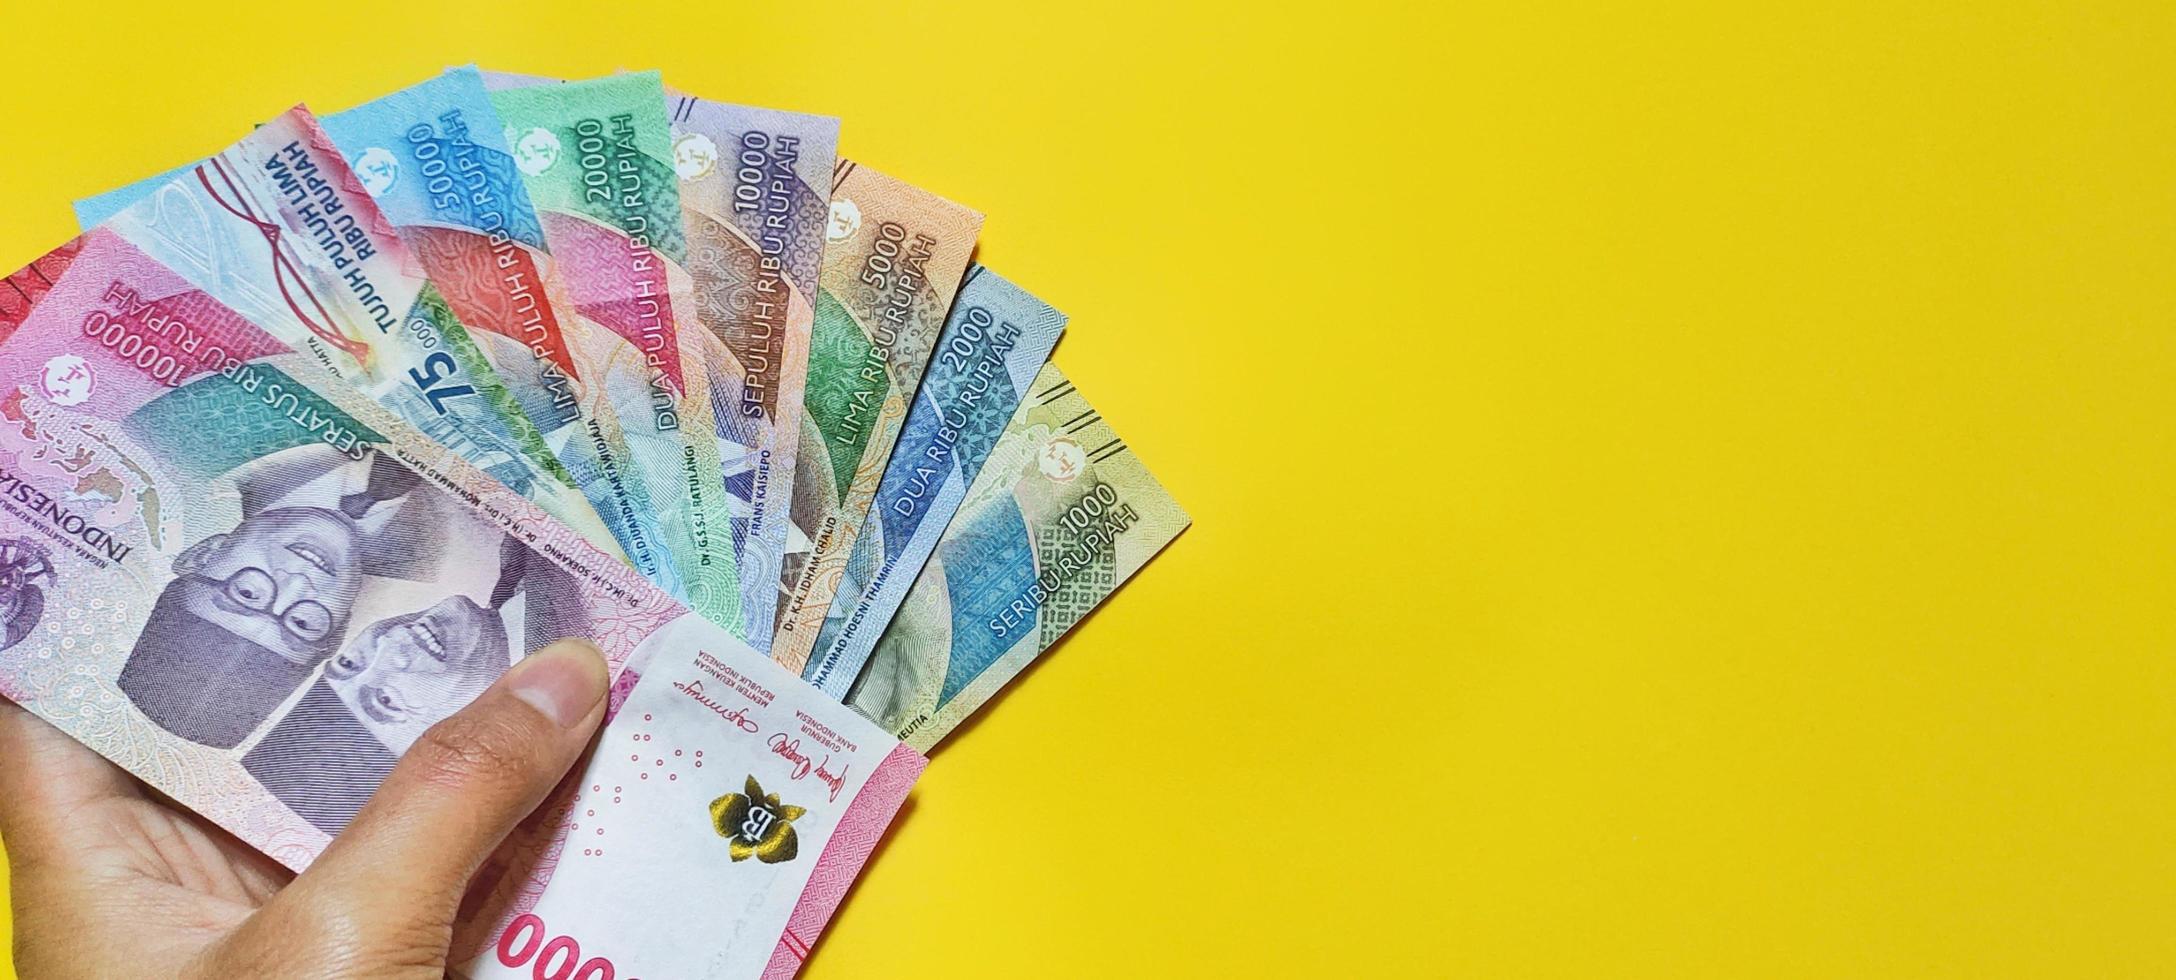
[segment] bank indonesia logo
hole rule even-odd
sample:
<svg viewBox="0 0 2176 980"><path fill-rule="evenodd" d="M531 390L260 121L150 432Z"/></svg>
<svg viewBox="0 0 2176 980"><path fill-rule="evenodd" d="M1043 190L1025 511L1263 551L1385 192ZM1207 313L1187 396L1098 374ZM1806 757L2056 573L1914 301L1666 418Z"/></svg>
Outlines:
<svg viewBox="0 0 2176 980"><path fill-rule="evenodd" d="M44 396L54 404L66 407L76 406L87 400L95 390L96 376L89 363L79 356L64 354L53 358L47 362L41 374L40 385Z"/></svg>
<svg viewBox="0 0 2176 980"><path fill-rule="evenodd" d="M353 163L352 168L365 188L374 198L382 196L397 183L401 172L399 160L389 151L381 147L369 147Z"/></svg>

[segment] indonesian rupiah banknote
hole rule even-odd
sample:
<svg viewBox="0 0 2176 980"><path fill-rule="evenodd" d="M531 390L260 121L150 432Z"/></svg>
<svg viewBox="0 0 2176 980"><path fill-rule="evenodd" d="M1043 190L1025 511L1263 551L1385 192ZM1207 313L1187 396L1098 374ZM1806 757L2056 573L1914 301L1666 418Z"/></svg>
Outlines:
<svg viewBox="0 0 2176 980"><path fill-rule="evenodd" d="M598 460L597 447L586 431L584 390L591 382L578 365L558 311L573 308L551 259L542 229L478 71L464 67L324 118L320 122L446 298L557 459L624 548L645 546L649 536Z"/></svg>
<svg viewBox="0 0 2176 980"><path fill-rule="evenodd" d="M228 305L238 309L430 435L609 549L613 538L465 327L313 117L300 107L275 118L209 160L86 202L78 214L98 221Z"/></svg>
<svg viewBox="0 0 2176 980"><path fill-rule="evenodd" d="M671 590L712 621L729 626L740 621L738 583L707 384L689 383L705 376L709 337L694 321L692 283L683 266L686 245L662 86L654 71L570 83L488 72L484 77L572 308L559 311L575 340L577 366L597 396L585 407L600 463L627 476L622 483L635 509L649 508Z"/></svg>
<svg viewBox="0 0 2176 980"><path fill-rule="evenodd" d="M958 726L1188 526L1190 519L1055 365L1043 368L883 637L846 703L924 752Z"/></svg>
<svg viewBox="0 0 2176 980"><path fill-rule="evenodd" d="M828 613L803 678L842 701L992 450L1029 385L1047 361L1067 321L1062 313L979 264L971 268L956 300L879 485L876 498L846 566L842 586Z"/></svg>
<svg viewBox="0 0 2176 980"><path fill-rule="evenodd" d="M772 657L796 672L805 667L901 427L971 255L983 219L980 213L849 161L841 161L835 177L806 387L805 411L793 492L792 517L806 550L788 549Z"/></svg>
<svg viewBox="0 0 2176 980"><path fill-rule="evenodd" d="M711 364L712 406L722 468L733 510L732 527L742 599L742 621L736 633L762 651L770 647L786 547L815 300L825 240L830 179L836 162L837 119L713 102L670 92L675 162L680 181L695 299L701 320L718 336L725 354Z"/></svg>
<svg viewBox="0 0 2176 980"><path fill-rule="evenodd" d="M799 964L924 763L918 755L667 596L508 489L111 232L100 228L39 260L0 288L0 692L288 866L306 867L423 732L479 694L529 650L564 636L592 636L614 666L617 712L589 761L483 869L458 927L456 962L472 978L542 975L744 977L789 973ZM705 942L690 943L641 899L664 890L704 912Z"/></svg>

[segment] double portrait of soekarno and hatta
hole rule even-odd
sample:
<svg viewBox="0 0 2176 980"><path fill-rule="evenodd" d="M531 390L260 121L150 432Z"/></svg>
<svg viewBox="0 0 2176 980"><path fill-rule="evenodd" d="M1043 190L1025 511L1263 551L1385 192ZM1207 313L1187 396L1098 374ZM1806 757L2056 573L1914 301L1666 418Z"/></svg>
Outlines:
<svg viewBox="0 0 2176 980"><path fill-rule="evenodd" d="M360 460L325 445L305 445L250 461L225 475L240 493L240 518L234 525L186 543L118 677L118 687L153 723L175 736L209 748L240 751L243 767L295 813L330 835L344 828L401 756L425 730L476 698L521 655L559 638L587 635L590 626L573 576L492 527L467 507L380 452L364 451Z"/></svg>

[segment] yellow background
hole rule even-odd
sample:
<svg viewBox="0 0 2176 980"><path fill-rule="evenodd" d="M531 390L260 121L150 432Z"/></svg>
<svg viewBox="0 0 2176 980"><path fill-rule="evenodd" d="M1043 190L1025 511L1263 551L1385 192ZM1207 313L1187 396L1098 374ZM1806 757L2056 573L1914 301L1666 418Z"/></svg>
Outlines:
<svg viewBox="0 0 2176 980"><path fill-rule="evenodd" d="M1190 509L1198 525L972 730L940 749L912 807L822 944L808 976L2136 976L2165 972L2176 953L2173 424L2176 420L2176 22L2167 3L1781 4L1383 5L1356 0L1285 14L1271 6L816 3L366 3L310 14L293 5L10 3L0 68L0 262L14 267L71 233L68 201L213 149L294 100L342 108L462 60L562 76L650 66L711 97L840 114L848 154L988 211L982 257L1073 315L1059 359Z"/></svg>

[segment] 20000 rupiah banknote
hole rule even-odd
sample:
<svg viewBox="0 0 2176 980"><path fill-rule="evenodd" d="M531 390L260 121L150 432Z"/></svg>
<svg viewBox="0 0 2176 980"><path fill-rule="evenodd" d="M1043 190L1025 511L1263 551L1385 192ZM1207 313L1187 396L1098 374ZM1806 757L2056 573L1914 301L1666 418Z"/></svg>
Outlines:
<svg viewBox="0 0 2176 980"><path fill-rule="evenodd" d="M574 341L578 371L586 380L588 422L600 461L626 475L627 491L649 507L671 577L667 587L708 618L728 626L740 621L738 583L707 384L700 384L711 338L694 324L692 283L684 268L686 243L662 86L655 71L567 83L487 72L485 79L571 307L559 311Z"/></svg>
<svg viewBox="0 0 2176 980"><path fill-rule="evenodd" d="M845 569L842 587L832 604L803 678L842 701L986 460L1031 382L1049 358L1067 319L1056 310L985 267L972 267L954 305L879 486L875 501Z"/></svg>
<svg viewBox="0 0 2176 980"><path fill-rule="evenodd" d="M805 667L906 415L968 263L982 220L980 213L848 161L839 165L831 196L831 215L812 340L791 517L807 550L789 550L785 563L778 623L771 650L773 658L794 671Z"/></svg>
<svg viewBox="0 0 2176 980"><path fill-rule="evenodd" d="M712 404L721 462L733 509L732 528L741 587L743 623L736 632L759 650L770 648L797 460L811 329L825 240L830 180L836 160L837 119L712 102L669 92L688 244L688 260L699 318L721 342L723 355L711 363Z"/></svg>
<svg viewBox="0 0 2176 980"><path fill-rule="evenodd" d="M673 600L522 498L111 232L97 229L0 284L0 692L283 863L301 869L348 823L400 756L537 646L568 636L593 637L614 666L616 714L591 761L485 867L459 927L459 971L478 979L535 975L744 977L792 972L924 764L912 751ZM669 941L647 897L665 891L703 911L707 942Z"/></svg>
<svg viewBox="0 0 2176 980"><path fill-rule="evenodd" d="M978 709L1189 525L1188 517L1057 367L1044 367L875 651L846 703L925 752Z"/></svg>
<svg viewBox="0 0 2176 980"><path fill-rule="evenodd" d="M103 224L223 302L246 314L433 437L609 549L614 540L439 290L430 280L314 118L299 108L275 118L215 157L181 170L159 186L132 185L85 209L85 214L141 192Z"/></svg>

